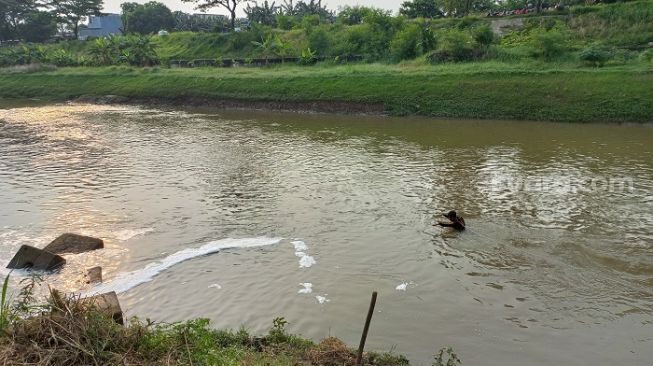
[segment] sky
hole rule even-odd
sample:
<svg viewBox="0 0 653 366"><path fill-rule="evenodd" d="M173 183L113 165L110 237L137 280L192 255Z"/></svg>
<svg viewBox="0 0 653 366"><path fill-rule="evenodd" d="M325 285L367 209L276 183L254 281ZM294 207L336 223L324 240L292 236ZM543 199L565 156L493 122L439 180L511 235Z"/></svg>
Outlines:
<svg viewBox="0 0 653 366"><path fill-rule="evenodd" d="M379 8L391 10L394 12L398 11L399 6L403 0L323 0L329 9L336 10L340 7L346 5L359 5L374 6ZM186 12L195 12L193 3L185 3L180 0L155 0L166 4L172 11L179 10ZM120 13L120 4L128 1L122 0L104 0L104 7L103 11L107 13ZM217 7L207 11L208 13L223 14L227 14L226 10ZM239 16L244 16L243 8L246 6L241 4L239 11ZM144 3L150 0L131 0L130 2ZM277 5L283 3L283 0L277 0ZM274 0L267 0L271 3ZM258 2L263 2L263 0Z"/></svg>

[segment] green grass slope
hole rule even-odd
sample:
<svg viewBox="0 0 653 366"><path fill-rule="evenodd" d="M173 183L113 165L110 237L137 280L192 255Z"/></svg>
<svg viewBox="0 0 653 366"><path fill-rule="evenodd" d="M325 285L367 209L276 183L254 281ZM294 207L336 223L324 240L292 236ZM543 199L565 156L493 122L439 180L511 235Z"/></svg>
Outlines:
<svg viewBox="0 0 653 366"><path fill-rule="evenodd" d="M489 62L484 63L444 65L440 67L428 66L393 66L374 64L370 65L336 66L311 68L292 66L258 69L183 69L73 68L48 72L0 74L0 97L9 98L36 97L54 99L67 99L85 95L119 95L129 97L179 98L235 99L240 100L309 102L320 101L370 103L382 103L389 113L397 115L413 114L440 117L566 121L653 122L653 73L650 68L622 67L587 69L559 66L547 69L545 64L514 65Z"/></svg>

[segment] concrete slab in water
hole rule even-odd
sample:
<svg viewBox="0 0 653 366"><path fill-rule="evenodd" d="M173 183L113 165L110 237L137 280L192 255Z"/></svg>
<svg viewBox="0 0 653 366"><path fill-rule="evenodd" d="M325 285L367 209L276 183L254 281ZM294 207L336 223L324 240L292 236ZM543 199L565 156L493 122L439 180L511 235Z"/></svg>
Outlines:
<svg viewBox="0 0 653 366"><path fill-rule="evenodd" d="M123 313L119 301L115 292L110 292L83 299L87 302L97 307L97 309L101 311L112 318L116 323L120 324L124 324Z"/></svg>
<svg viewBox="0 0 653 366"><path fill-rule="evenodd" d="M98 266L96 267L90 268L87 272L87 283L92 284L101 283L102 281L102 267Z"/></svg>
<svg viewBox="0 0 653 366"><path fill-rule="evenodd" d="M48 271L56 269L62 266L66 263L66 260L58 255L45 250L26 245L22 245L8 265L7 268L14 269L21 269L28 268L38 270L46 270Z"/></svg>
<svg viewBox="0 0 653 366"><path fill-rule="evenodd" d="M68 253L76 254L103 248L104 246L103 240L96 238L76 234L66 233L58 237L45 247L44 250L57 254Z"/></svg>

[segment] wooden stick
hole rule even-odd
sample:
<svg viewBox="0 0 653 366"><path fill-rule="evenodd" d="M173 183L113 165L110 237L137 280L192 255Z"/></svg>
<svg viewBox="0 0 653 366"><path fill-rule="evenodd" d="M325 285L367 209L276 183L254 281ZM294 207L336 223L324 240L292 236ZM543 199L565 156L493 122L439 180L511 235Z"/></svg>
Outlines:
<svg viewBox="0 0 653 366"><path fill-rule="evenodd" d="M357 357L356 365L361 366L363 361L362 357L365 344L369 329L370 324L373 314L377 298L377 292L374 290L371 300L368 312L366 319L364 328L359 347Z"/></svg>

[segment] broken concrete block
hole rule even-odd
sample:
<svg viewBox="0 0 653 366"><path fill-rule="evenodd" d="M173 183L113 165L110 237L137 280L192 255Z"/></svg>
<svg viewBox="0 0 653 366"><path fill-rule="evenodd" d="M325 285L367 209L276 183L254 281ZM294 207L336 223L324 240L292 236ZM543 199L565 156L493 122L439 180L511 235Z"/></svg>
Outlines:
<svg viewBox="0 0 653 366"><path fill-rule="evenodd" d="M99 267L94 267L89 269L87 272L87 282L88 284L92 284L101 283L102 281L102 267L97 266Z"/></svg>
<svg viewBox="0 0 653 366"><path fill-rule="evenodd" d="M27 268L37 270L45 270L50 271L58 268L62 266L66 263L65 259L51 252L26 245L22 245L19 249L6 268L15 269L22 269Z"/></svg>
<svg viewBox="0 0 653 366"><path fill-rule="evenodd" d="M57 254L68 253L76 254L103 248L104 246L103 240L97 238L69 233L65 233L58 237L44 248L44 250Z"/></svg>
<svg viewBox="0 0 653 366"><path fill-rule="evenodd" d="M113 319L116 323L120 324L124 324L123 313L120 306L119 301L115 292L108 292L110 293L101 294L89 297L82 300L89 303L87 304L92 304L94 306L100 311Z"/></svg>

